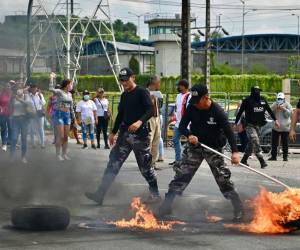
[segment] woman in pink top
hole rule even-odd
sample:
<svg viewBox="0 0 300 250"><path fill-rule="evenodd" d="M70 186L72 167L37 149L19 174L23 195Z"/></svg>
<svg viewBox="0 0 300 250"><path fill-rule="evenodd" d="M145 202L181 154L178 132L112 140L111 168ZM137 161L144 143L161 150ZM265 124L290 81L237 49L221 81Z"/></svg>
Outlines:
<svg viewBox="0 0 300 250"><path fill-rule="evenodd" d="M3 88L0 92L0 124L1 134L2 146L2 150L5 151L7 150L7 145L9 138L10 131L9 121L10 111L11 93L11 89L9 84L3 87Z"/></svg>

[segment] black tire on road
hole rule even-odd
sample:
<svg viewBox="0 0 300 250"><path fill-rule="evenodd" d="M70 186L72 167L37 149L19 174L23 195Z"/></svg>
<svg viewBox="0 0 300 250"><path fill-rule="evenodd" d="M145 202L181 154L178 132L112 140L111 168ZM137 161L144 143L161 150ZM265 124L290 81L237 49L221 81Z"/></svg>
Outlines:
<svg viewBox="0 0 300 250"><path fill-rule="evenodd" d="M70 214L69 210L63 207L55 206L33 205L18 207L12 210L11 215L11 221L14 227L17 229L25 230L42 231L65 230L68 226L70 222Z"/></svg>

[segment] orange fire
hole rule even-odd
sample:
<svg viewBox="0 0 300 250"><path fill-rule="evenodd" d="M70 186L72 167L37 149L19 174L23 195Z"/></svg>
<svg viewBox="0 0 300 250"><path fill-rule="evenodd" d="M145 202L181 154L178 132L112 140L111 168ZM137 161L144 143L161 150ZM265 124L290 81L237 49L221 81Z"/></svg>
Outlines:
<svg viewBox="0 0 300 250"><path fill-rule="evenodd" d="M155 230L164 231L168 231L172 230L173 225L178 224L185 224L184 222L176 221L166 221L162 222L157 220L154 215L152 211L146 207L146 205L142 203L140 198L139 197L135 197L132 201L131 206L132 210L135 211L135 217L127 221L124 219L117 221L113 222L109 222L109 224L111 224L115 225L120 228L134 228L146 230L151 231L157 231Z"/></svg>
<svg viewBox="0 0 300 250"><path fill-rule="evenodd" d="M300 219L300 189L292 189L279 193L273 193L268 191L264 188L262 188L257 196L251 201L251 205L254 209L254 216L252 220L249 224L229 225L225 225L226 227L233 228L237 228L242 231L256 233L269 233L273 234L286 233L290 232L294 230L294 228L290 228L284 227L286 223Z"/></svg>
<svg viewBox="0 0 300 250"><path fill-rule="evenodd" d="M223 218L216 216L206 216L206 219L210 222L215 223L223 220Z"/></svg>

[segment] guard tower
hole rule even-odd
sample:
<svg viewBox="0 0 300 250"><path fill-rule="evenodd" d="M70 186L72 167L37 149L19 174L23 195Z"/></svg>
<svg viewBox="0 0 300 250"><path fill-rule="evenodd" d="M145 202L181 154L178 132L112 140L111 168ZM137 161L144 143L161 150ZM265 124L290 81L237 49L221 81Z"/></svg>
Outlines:
<svg viewBox="0 0 300 250"><path fill-rule="evenodd" d="M172 14L160 13L158 14L154 14L146 15L144 21L149 27L149 41L153 42L155 49L155 71L157 75L164 76L169 76L173 75L176 76L180 75L181 55L180 35L181 35L181 14ZM191 21L195 20L195 18L192 18Z"/></svg>

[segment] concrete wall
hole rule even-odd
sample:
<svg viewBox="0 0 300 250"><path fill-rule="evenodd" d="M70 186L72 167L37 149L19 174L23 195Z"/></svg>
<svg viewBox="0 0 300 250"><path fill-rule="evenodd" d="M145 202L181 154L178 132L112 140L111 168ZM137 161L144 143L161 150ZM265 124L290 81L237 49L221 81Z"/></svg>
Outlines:
<svg viewBox="0 0 300 250"><path fill-rule="evenodd" d="M286 74L288 70L288 58L296 53L250 53L244 55L244 65L245 71L251 70L253 66L258 64L263 65L270 71L280 74ZM218 54L218 58L215 52L215 62L222 64L227 62L229 65L238 69L241 69L241 53L228 53L222 52ZM200 72L204 69L204 63L205 61L204 52L194 51L193 54L193 71Z"/></svg>
<svg viewBox="0 0 300 250"><path fill-rule="evenodd" d="M92 56L91 55L87 57L86 56L82 56L80 60L81 67L80 74L102 75L111 75L112 73L110 66L106 57L106 56L102 55L100 56L96 55ZM141 73L146 73L150 72L151 58L154 55L143 54L141 56L140 69ZM134 58L138 60L139 60L139 55L137 54L119 54L119 60L121 67L127 67L129 66L129 62L132 56L136 57ZM113 61L113 57L110 57L111 61Z"/></svg>
<svg viewBox="0 0 300 250"><path fill-rule="evenodd" d="M180 75L181 54L181 50L180 45L179 45L175 42L156 42L155 45L155 66L156 74L162 76Z"/></svg>

